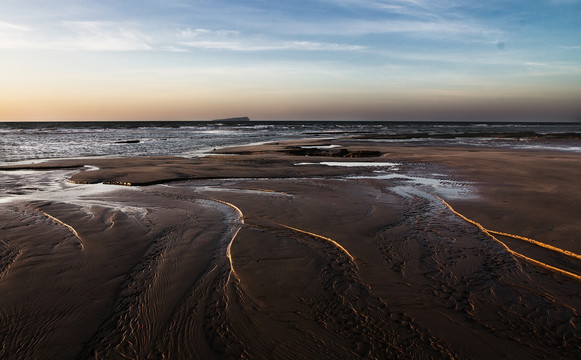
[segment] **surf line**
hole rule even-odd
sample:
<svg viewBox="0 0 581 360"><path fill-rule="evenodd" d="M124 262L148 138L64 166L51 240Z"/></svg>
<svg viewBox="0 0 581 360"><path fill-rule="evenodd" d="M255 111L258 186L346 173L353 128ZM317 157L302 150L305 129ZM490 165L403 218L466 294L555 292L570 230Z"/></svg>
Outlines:
<svg viewBox="0 0 581 360"><path fill-rule="evenodd" d="M331 243L336 247L340 249L343 252L349 257L351 261L355 261L353 256L341 245L332 239L324 236L296 228L279 223L274 223L285 228L301 233L306 234L311 236Z"/></svg>
<svg viewBox="0 0 581 360"><path fill-rule="evenodd" d="M552 266L526 256L511 249L503 242L497 238L492 234L503 235L527 241L532 239L521 237L517 235L508 234L486 229L484 226L477 222L468 218L462 214L458 212L449 204L439 196L435 195L450 211L464 220L478 227L481 231L504 247L506 251L515 256L532 263L543 268L563 274L581 281L581 276L571 272ZM552 248L560 250L559 252L570 256L568 251L554 247L550 246L545 248ZM580 256L571 252L572 255ZM534 239L533 245L537 243Z"/></svg>
<svg viewBox="0 0 581 360"><path fill-rule="evenodd" d="M77 231L70 225L51 215L43 211L40 211L41 214L63 226L70 230L78 239L81 243L80 243L82 250L84 247L81 238Z"/></svg>

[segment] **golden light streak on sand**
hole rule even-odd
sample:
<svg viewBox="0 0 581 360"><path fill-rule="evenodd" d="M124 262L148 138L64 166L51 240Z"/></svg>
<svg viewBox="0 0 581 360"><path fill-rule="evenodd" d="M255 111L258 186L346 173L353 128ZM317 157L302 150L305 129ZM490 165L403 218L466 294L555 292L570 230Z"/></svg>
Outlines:
<svg viewBox="0 0 581 360"><path fill-rule="evenodd" d="M331 243L336 247L340 249L343 252L354 262L354 257L342 246L338 243L332 239L321 235L303 230L289 226L279 223L274 223L285 228L301 233L306 234L319 239L324 240Z"/></svg>
<svg viewBox="0 0 581 360"><path fill-rule="evenodd" d="M540 242L533 239L527 238L522 236L510 234L502 232L487 229L490 233L494 234L513 238L525 241L544 248L575 258L581 261L581 255L574 253L570 251L555 247L551 245Z"/></svg>
<svg viewBox="0 0 581 360"><path fill-rule="evenodd" d="M128 186L132 186L132 183L128 182L103 182L103 184L109 185L113 185Z"/></svg>
<svg viewBox="0 0 581 360"><path fill-rule="evenodd" d="M232 274L237 280L239 278L234 269L233 259L231 253L231 248L234 241L241 229L241 227L239 227L234 234L227 247L226 251L226 255L229 261L230 267L230 272L228 276L228 280L230 280ZM219 199L211 198L210 200L226 205L230 207L235 210L238 214L241 225L245 225L243 212L236 206L233 204Z"/></svg>
<svg viewBox="0 0 581 360"><path fill-rule="evenodd" d="M89 184L89 182L85 181L77 181L69 179L67 179L67 182L74 184Z"/></svg>
<svg viewBox="0 0 581 360"><path fill-rule="evenodd" d="M67 228L81 241L80 246L81 244L81 248L84 248L81 238L77 231L70 225L51 215L45 212L41 211L40 212L40 213L52 220Z"/></svg>
<svg viewBox="0 0 581 360"><path fill-rule="evenodd" d="M567 276L571 277L577 280L581 281L581 276L577 274L552 266L526 256L511 249L503 242L496 238L493 234L508 236L519 239L529 239L515 235L503 233L487 229L484 226L477 222L468 218L462 214L458 212L449 204L439 196L435 195L444 205L450 209L450 211L464 220L476 226L485 234L497 242L501 245L511 254L515 256L530 262L536 265L549 270L560 273ZM568 252L566 250L555 248L559 250L560 253L566 254Z"/></svg>
<svg viewBox="0 0 581 360"><path fill-rule="evenodd" d="M218 202L222 204L226 205L232 208L238 213L241 224L245 224L244 219L244 215L243 213L238 207L231 203L221 200L213 198L209 199L212 201Z"/></svg>

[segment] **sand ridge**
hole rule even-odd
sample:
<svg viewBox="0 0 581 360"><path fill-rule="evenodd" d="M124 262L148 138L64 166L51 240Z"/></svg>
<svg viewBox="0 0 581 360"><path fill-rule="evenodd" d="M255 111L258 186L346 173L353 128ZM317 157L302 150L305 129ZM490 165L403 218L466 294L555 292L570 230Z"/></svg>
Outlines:
<svg viewBox="0 0 581 360"><path fill-rule="evenodd" d="M581 345L578 335L581 289L578 279L550 267L580 275L579 252L579 225L581 188L572 179L581 175L579 154L454 147L397 146L361 140L332 140L333 161L399 163L378 171L419 175L442 174L459 186L465 181L476 184L475 197L447 199L425 184L413 184L404 176L383 179L366 176L379 170L374 167L333 167L316 165L329 157L288 153L304 146L329 145L329 140L271 144L220 151L219 156L200 159L170 158L87 159L56 161L28 166L40 171L89 165L95 167L71 175L72 187L90 187L92 183L111 183L109 192L87 194L71 201L69 197L6 202L0 208L0 358L42 358L260 358L287 359L338 358L456 358L484 359L506 357L579 357ZM403 185L419 187L405 196L393 190ZM295 166L307 157L312 166ZM521 260L533 258L549 267Z"/></svg>

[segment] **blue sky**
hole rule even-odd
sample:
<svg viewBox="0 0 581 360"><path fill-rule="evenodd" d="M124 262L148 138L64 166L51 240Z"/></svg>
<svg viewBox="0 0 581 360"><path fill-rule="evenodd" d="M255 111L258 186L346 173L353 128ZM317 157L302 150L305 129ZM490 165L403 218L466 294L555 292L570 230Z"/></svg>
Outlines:
<svg viewBox="0 0 581 360"><path fill-rule="evenodd" d="M246 115L254 119L407 120L535 120L558 121L581 120L581 0L489 1L485 2L408 0L226 1L146 0L142 1L22 0L0 0L0 120L197 120Z"/></svg>

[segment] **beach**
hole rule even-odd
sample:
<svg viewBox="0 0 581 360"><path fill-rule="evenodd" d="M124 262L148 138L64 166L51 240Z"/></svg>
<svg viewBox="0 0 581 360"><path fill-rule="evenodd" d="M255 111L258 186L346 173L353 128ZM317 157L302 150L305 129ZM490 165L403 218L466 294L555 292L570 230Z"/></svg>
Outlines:
<svg viewBox="0 0 581 360"><path fill-rule="evenodd" d="M60 192L18 197L34 184L14 184L14 196L0 205L0 359L49 358L289 359L364 358L410 359L571 358L580 357L581 255L581 153L544 150L392 143L351 137L342 139L298 140L219 149L209 156L193 158L162 156L69 159L2 166L0 171L66 172Z"/></svg>

